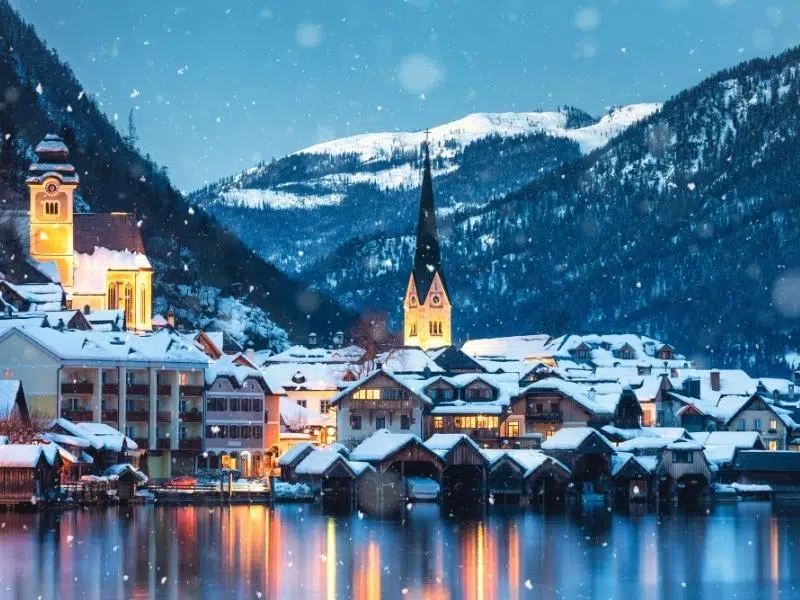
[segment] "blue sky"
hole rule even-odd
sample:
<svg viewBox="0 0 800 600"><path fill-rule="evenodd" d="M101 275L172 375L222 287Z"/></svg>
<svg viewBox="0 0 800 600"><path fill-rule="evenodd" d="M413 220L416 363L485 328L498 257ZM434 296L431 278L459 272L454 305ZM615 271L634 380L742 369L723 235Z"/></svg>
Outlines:
<svg viewBox="0 0 800 600"><path fill-rule="evenodd" d="M800 42L800 2L759 0L330 0L233 1L199 0L123 2L119 0L11 0L13 4L74 69L88 92L95 95L110 116L118 115L120 128L126 128L129 109L135 108L141 149L168 167L176 186L187 191L224 176L232 175L262 159L279 156L326 139L370 131L421 129L479 111L530 111L570 104L600 116L611 105L664 100L716 71L752 57L772 55Z"/></svg>

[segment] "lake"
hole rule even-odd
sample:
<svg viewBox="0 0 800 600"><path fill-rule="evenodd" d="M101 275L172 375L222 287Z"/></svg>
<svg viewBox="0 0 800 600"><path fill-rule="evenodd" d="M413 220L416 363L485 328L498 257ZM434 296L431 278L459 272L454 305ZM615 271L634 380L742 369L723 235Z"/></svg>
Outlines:
<svg viewBox="0 0 800 600"><path fill-rule="evenodd" d="M0 514L0 598L36 599L177 598L239 599L332 598L516 599L521 598L576 599L765 598L800 598L800 510L782 510L767 503L722 504L698 515L677 514L661 518L651 513L638 516L613 513L603 508L547 516L525 509L490 507L488 514L472 517L443 517L437 505L413 504L404 519L382 520L359 514L328 516L316 505L205 507L165 507L145 506L53 512Z"/></svg>

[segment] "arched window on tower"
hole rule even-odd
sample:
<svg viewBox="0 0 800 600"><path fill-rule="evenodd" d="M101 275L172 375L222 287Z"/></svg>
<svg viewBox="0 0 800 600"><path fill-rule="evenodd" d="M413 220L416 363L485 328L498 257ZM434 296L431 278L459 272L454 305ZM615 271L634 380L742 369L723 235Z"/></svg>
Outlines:
<svg viewBox="0 0 800 600"><path fill-rule="evenodd" d="M59 214L59 201L46 201L44 206L46 215L55 216Z"/></svg>
<svg viewBox="0 0 800 600"><path fill-rule="evenodd" d="M134 322L134 314L133 289L132 285L128 284L125 287L124 306L126 323L131 324Z"/></svg>
<svg viewBox="0 0 800 600"><path fill-rule="evenodd" d="M144 323L146 319L145 317L146 295L146 288L144 283L140 284L139 303L138 311L139 315L139 322Z"/></svg>
<svg viewBox="0 0 800 600"><path fill-rule="evenodd" d="M118 288L119 284L115 282L110 282L108 290L108 301L107 308L110 310L116 310L118 307L119 299L119 295Z"/></svg>
<svg viewBox="0 0 800 600"><path fill-rule="evenodd" d="M412 322L410 326L409 335L410 337L414 337L417 336L417 326L416 322Z"/></svg>

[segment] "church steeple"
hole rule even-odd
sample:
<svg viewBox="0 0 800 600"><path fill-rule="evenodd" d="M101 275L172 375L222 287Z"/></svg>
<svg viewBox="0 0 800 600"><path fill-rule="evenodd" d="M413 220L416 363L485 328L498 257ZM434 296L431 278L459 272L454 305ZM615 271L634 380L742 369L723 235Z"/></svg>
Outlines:
<svg viewBox="0 0 800 600"><path fill-rule="evenodd" d="M424 160L423 173L417 230L416 247L413 268L413 273L419 297L424 299L427 295L435 273L439 273L443 286L445 285L444 275L441 262L441 255L435 211L428 140L426 135L424 146Z"/></svg>
<svg viewBox="0 0 800 600"><path fill-rule="evenodd" d="M435 210L427 130L424 145L424 160L414 260L404 303L404 341L406 345L418 346L424 349L451 345L451 305L443 271Z"/></svg>

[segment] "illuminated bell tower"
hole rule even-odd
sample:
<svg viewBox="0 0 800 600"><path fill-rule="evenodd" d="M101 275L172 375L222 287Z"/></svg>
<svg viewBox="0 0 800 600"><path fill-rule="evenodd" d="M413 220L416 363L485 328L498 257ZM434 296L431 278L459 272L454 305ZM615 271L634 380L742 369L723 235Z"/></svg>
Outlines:
<svg viewBox="0 0 800 600"><path fill-rule="evenodd" d="M72 292L74 259L73 236L73 194L79 183L79 179L74 167L68 162L68 148L57 135L49 134L34 148L39 161L30 165L27 180L30 198L30 257L39 262L55 264L58 268L62 285L69 296Z"/></svg>
<svg viewBox="0 0 800 600"><path fill-rule="evenodd" d="M451 304L442 267L434 202L428 142L426 133L424 166L414 262L410 276L404 301L404 345L417 346L425 350L452 344Z"/></svg>

